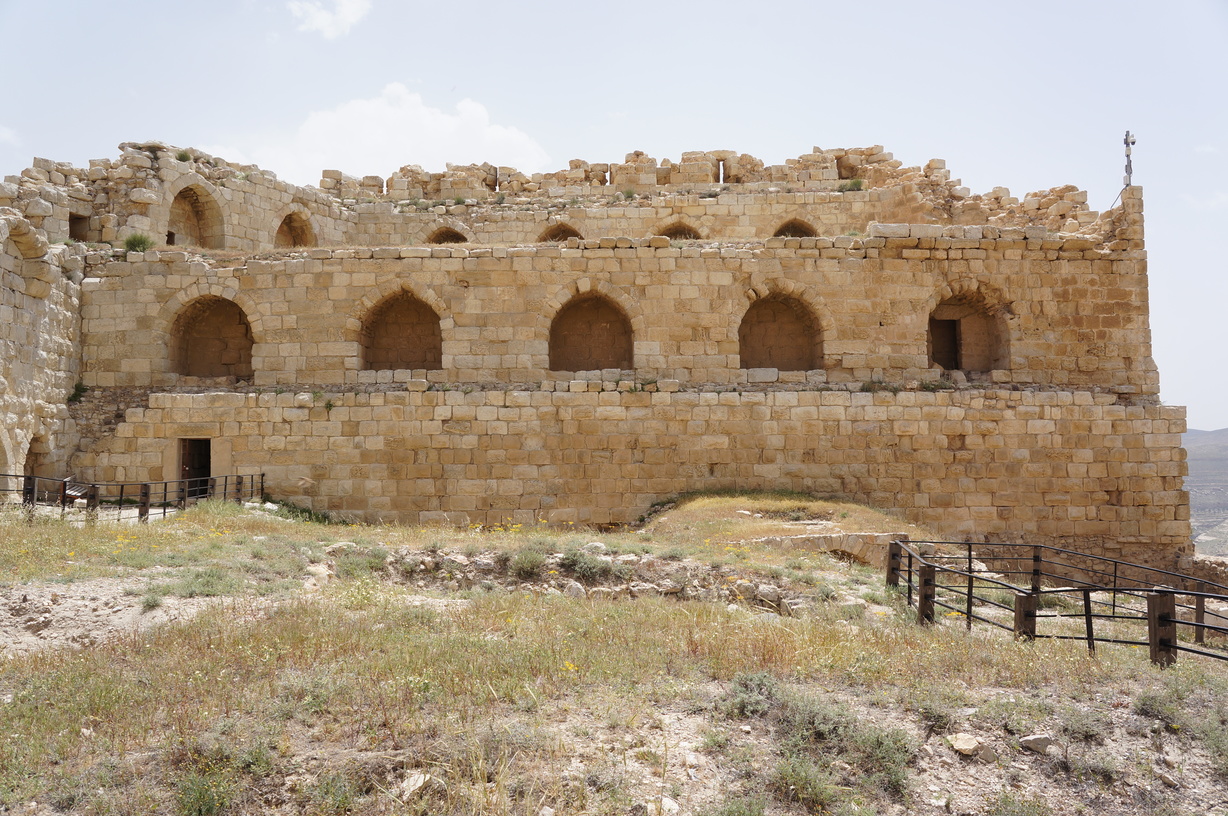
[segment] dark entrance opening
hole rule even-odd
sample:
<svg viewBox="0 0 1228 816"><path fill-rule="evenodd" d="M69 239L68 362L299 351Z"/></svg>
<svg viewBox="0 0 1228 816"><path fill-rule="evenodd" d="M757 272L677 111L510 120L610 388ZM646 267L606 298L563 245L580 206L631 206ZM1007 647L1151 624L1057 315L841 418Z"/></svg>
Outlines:
<svg viewBox="0 0 1228 816"><path fill-rule="evenodd" d="M206 498L209 494L209 483L211 475L211 439L181 439L181 479L185 480L184 488L187 498Z"/></svg>
<svg viewBox="0 0 1228 816"><path fill-rule="evenodd" d="M960 350L960 324L958 320L931 319L929 323L930 353L931 363L940 366L946 370L957 370L961 369Z"/></svg>
<svg viewBox="0 0 1228 816"><path fill-rule="evenodd" d="M175 246L176 233L172 231L168 231L166 235L166 244L169 246Z"/></svg>
<svg viewBox="0 0 1228 816"><path fill-rule="evenodd" d="M89 225L90 221L89 217L71 214L69 216L69 237L74 241L81 242L85 242L89 240Z"/></svg>

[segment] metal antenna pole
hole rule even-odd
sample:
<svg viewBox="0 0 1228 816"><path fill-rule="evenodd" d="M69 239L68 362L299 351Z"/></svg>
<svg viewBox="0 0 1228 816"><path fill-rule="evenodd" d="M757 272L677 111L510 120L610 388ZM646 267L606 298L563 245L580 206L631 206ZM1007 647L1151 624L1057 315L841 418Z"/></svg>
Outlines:
<svg viewBox="0 0 1228 816"><path fill-rule="evenodd" d="M1125 167L1124 186L1131 186L1132 180L1132 147L1136 142L1135 137L1128 131L1126 131L1124 140L1126 161L1125 162Z"/></svg>

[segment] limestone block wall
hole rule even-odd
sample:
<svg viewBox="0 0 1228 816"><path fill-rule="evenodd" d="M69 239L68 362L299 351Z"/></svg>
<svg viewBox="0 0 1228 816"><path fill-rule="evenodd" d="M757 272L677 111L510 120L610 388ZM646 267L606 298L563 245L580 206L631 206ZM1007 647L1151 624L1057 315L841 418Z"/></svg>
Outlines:
<svg viewBox="0 0 1228 816"><path fill-rule="evenodd" d="M261 387L365 386L424 379L438 386L483 383L566 383L573 379L619 381L792 387L878 383L904 385L953 377L1010 385L1110 392L1126 402L1154 402L1159 385L1150 349L1145 255L1132 239L1106 244L1034 230L882 224L864 238L789 238L742 246L672 244L667 238L585 240L554 247L418 247L307 251L294 259L252 260L234 268L214 268L181 252L151 252L108 264L84 283L82 380L91 387L171 387L193 384L170 351L183 343L176 321L204 297L233 302L251 326L250 383ZM551 327L565 306L583 298L597 298L624 317L632 348L631 367L575 375L551 365ZM364 345L389 298L410 296L438 319L438 369L366 370ZM797 342L810 344L804 357L743 355L741 328L753 306L764 301L784 303L812 333ZM933 320L970 313L965 360L958 376L934 365ZM753 360L814 360L808 370L778 370Z"/></svg>
<svg viewBox="0 0 1228 816"><path fill-rule="evenodd" d="M0 203L19 207L38 229L43 229L49 241L118 242L135 233L147 234L159 245L173 232L175 244L253 252L277 247L279 229L289 217L305 245L342 245L354 211L344 209L336 199L313 188L288 184L254 166L230 163L196 150L180 150L157 142L122 144L119 158L92 160L88 169L39 158L19 176L6 178L0 190Z"/></svg>
<svg viewBox="0 0 1228 816"><path fill-rule="evenodd" d="M647 238L680 226L691 230L700 240L753 241L768 239L789 222L805 225L813 236L839 236L848 233L864 233L871 221L900 222L928 221L930 213L916 189L907 185L863 191L835 192L722 193L711 198L692 194L677 194L619 203L563 201L552 207L526 207L514 201L504 205L443 205L422 209L387 202L358 205L356 221L347 236L349 243L362 246L396 246L428 244L439 228L455 229L470 243L501 245L535 243L550 240L550 230L566 225L583 239L616 236Z"/></svg>
<svg viewBox="0 0 1228 816"><path fill-rule="evenodd" d="M210 438L214 459L242 473L266 473L270 492L316 510L362 518L417 523L444 517L478 523L553 521L598 524L633 522L653 501L682 491L717 488L787 488L849 497L898 512L947 536L973 535L991 540L1066 544L1146 563L1170 566L1189 551L1188 499L1181 487L1186 466L1179 438L1185 427L1183 408L1117 405L1111 394L985 390L886 393L601 390L601 383L576 383L566 391L518 390L432 391L422 380L399 392L153 394L147 408L131 408L113 435L76 459L77 471L102 480L159 480L175 472L179 438Z"/></svg>
<svg viewBox="0 0 1228 816"><path fill-rule="evenodd" d="M50 247L43 235L15 210L0 207L0 473L15 474L29 472L55 477L64 475L69 455L76 444L66 402L79 375L79 285L87 254L83 247ZM0 491L17 488L0 478ZM0 502L13 497L0 494Z"/></svg>

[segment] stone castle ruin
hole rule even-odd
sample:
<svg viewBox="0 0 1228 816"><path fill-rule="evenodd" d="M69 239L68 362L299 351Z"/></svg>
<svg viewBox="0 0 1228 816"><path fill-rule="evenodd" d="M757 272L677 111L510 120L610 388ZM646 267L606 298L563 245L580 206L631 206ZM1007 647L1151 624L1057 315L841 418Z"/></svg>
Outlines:
<svg viewBox="0 0 1228 816"><path fill-rule="evenodd" d="M325 171L318 188L291 185L260 169L156 143L129 143L118 158L80 168L44 160L0 184L0 471L107 483L264 473L269 494L314 510L369 521L610 525L635 521L655 501L692 489L783 488L843 496L892 510L953 537L1056 544L1170 568L1191 555L1182 408L1162 406L1150 342L1141 188L1125 187L1118 208L1089 211L1086 194L1068 185L1016 198L1003 188L974 196L937 161L908 168L880 148L815 150L778 166L733 151L688 152L676 163L632 152L621 165L572 161L566 171L528 176L506 166L452 166L438 174L407 165L386 179ZM150 235L157 249L124 252L125 238Z"/></svg>

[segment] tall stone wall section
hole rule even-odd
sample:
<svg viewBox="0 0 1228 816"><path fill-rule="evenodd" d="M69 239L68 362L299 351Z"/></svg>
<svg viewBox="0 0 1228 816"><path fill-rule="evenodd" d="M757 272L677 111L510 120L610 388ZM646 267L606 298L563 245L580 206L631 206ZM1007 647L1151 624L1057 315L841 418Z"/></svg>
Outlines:
<svg viewBox="0 0 1228 816"><path fill-rule="evenodd" d="M259 393L154 394L148 408L130 409L112 438L79 459L80 470L100 479L158 480L172 475L177 438L209 438L238 473L266 473L269 492L313 509L355 518L418 523L435 520L488 524L543 521L600 524L632 522L661 498L689 490L779 488L845 496L888 509L950 537L967 535L1000 541L1055 543L1171 568L1189 549L1188 503L1180 485L1186 468L1179 438L1185 427L1182 408L1117 405L1108 394L982 390L959 392L779 392L601 390L601 383L579 383L565 391L429 391L422 380L405 390L364 393Z"/></svg>
<svg viewBox="0 0 1228 816"><path fill-rule="evenodd" d="M79 312L80 284L87 254L82 247L50 247L42 234L17 211L0 207L0 474L18 474L31 471L44 476L62 476L76 441L66 402L79 376ZM0 476L0 490L16 490L18 486Z"/></svg>
<svg viewBox="0 0 1228 816"><path fill-rule="evenodd" d="M1156 397L1159 379L1151 358L1145 261L1140 249L1111 250L1081 238L984 227L876 225L870 238L774 239L757 247L676 246L664 238L586 240L576 247L492 248L420 247L308 251L300 258L258 261L232 268L213 268L182 253L147 252L107 266L85 284L83 381L90 387L196 385L171 371L175 318L198 297L221 297L237 303L251 323L253 384L262 387L373 385L419 379L438 384L567 382L573 374L548 370L550 324L560 309L577 297L599 295L626 315L634 338L634 371L584 375L642 382L669 379L688 384L899 384L935 381L944 373L930 364L927 342L930 315L939 303L953 299L977 305L998 327L1003 366L972 375L997 384L1111 392L1127 402ZM363 371L360 342L364 321L386 298L405 291L428 306L441 319L442 367L435 371ZM749 308L758 301L783 296L809 310L817 326L818 364L808 372L741 369L738 330Z"/></svg>

